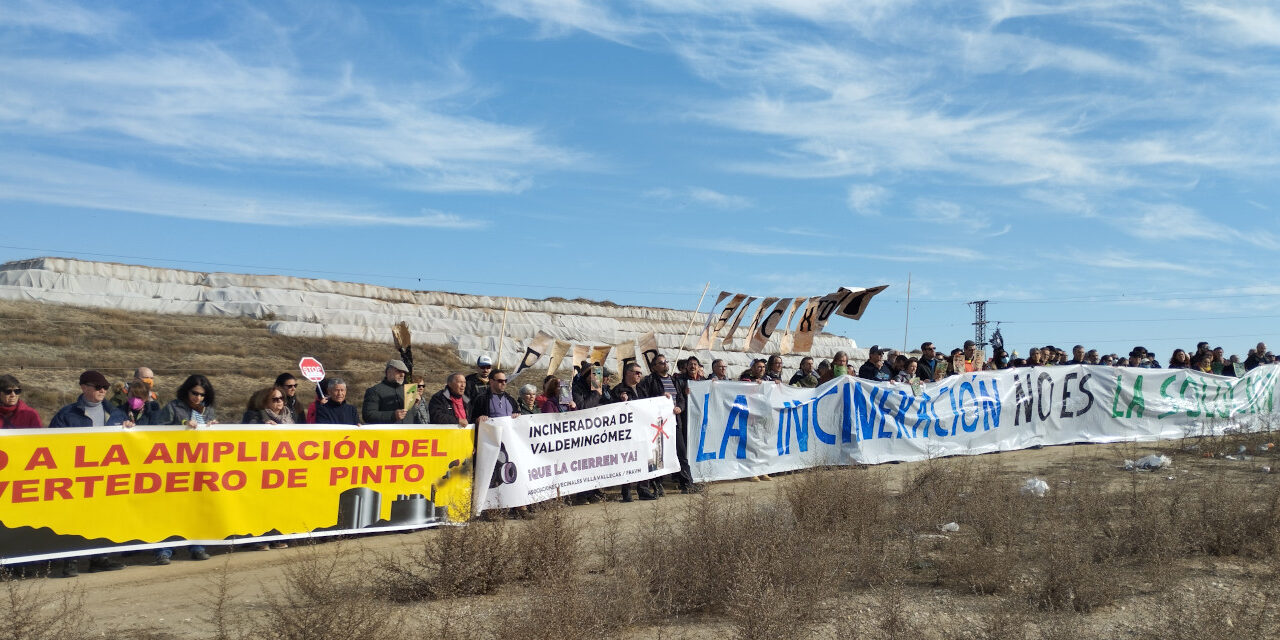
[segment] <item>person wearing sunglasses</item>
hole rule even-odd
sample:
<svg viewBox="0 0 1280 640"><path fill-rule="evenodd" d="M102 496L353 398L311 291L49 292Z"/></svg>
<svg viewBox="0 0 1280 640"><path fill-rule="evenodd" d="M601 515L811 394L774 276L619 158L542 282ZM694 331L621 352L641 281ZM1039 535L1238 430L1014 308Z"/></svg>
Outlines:
<svg viewBox="0 0 1280 640"><path fill-rule="evenodd" d="M49 421L49 428L102 427L116 426L133 427L134 423L127 415L113 404L106 400L110 384L103 374L93 369L82 373L79 379L81 393L75 402L61 408ZM120 570L126 567L123 563L107 555L99 555L89 558L89 568L91 572ZM69 558L62 561L61 572L62 577L75 577L79 575L78 562L77 558Z"/></svg>
<svg viewBox="0 0 1280 640"><path fill-rule="evenodd" d="M519 417L518 401L507 392L508 374L500 369L494 371L490 374L487 388L483 390L472 400L470 408L470 419L477 424L490 418L503 417Z"/></svg>
<svg viewBox="0 0 1280 640"><path fill-rule="evenodd" d="M209 380L204 375L196 374L188 377L177 390L175 399L163 407L152 423L156 425L181 425L191 428L197 428L218 423L215 408L216 397L214 389Z"/></svg>
<svg viewBox="0 0 1280 640"><path fill-rule="evenodd" d="M251 396L245 413L242 418L242 424L284 425L295 425L294 414L285 407L286 392L283 388L274 386L260 389Z"/></svg>
<svg viewBox="0 0 1280 640"><path fill-rule="evenodd" d="M163 407L152 422L156 425L182 425L192 429L217 424L215 407L216 397L213 386L205 376L196 374L188 377L177 390L175 399ZM155 565L169 565L173 552L173 548L156 549ZM203 546L191 544L188 548L192 560L203 561L210 557Z"/></svg>
<svg viewBox="0 0 1280 640"><path fill-rule="evenodd" d="M0 429L21 428L42 428L43 424L36 410L27 405L21 400L22 388L16 377L7 374L0 376Z"/></svg>
<svg viewBox="0 0 1280 640"><path fill-rule="evenodd" d="M49 421L49 428L90 427L118 426L133 427L135 423L128 418L124 412L106 399L110 384L104 375L98 371L90 370L82 373L79 379L81 394L76 401L61 408Z"/></svg>
<svg viewBox="0 0 1280 640"><path fill-rule="evenodd" d="M296 424L301 424L306 422L306 417L307 409L297 396L297 392L299 388L299 382L294 375L286 372L278 375L273 386L281 388L285 391L285 406L293 415L293 422Z"/></svg>

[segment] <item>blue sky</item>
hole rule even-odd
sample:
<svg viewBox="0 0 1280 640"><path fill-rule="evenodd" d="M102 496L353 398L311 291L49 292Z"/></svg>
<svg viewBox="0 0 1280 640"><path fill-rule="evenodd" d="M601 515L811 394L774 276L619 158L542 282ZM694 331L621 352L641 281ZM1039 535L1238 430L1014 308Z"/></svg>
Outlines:
<svg viewBox="0 0 1280 640"><path fill-rule="evenodd" d="M1244 2L897 2L644 0L632 3L526 0L422 3L250 2L195 3L11 0L0 5L0 215L7 225L0 260L59 255L205 270L281 273L493 295L580 297L692 309L703 286L762 295L817 295L841 286L890 285L859 322L836 320L827 328L869 344L902 346L907 276L912 280L910 343L956 344L973 334L967 300L986 299L1010 346L1087 344L1118 353L1140 342L1162 356L1201 337L1238 353L1275 335L1279 269L1280 10Z"/></svg>

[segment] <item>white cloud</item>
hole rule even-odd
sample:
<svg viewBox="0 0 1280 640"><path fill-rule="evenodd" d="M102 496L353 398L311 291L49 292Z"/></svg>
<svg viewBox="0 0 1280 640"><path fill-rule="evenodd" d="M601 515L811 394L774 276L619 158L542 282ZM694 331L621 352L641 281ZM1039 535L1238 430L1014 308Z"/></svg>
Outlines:
<svg viewBox="0 0 1280 640"><path fill-rule="evenodd" d="M854 212L863 215L872 216L879 215L881 208L889 196L889 191L885 188L878 185L868 184L856 184L849 187L847 198L848 207Z"/></svg>
<svg viewBox="0 0 1280 640"><path fill-rule="evenodd" d="M693 201L722 209L740 209L748 207L751 205L750 199L740 196L724 194L710 189L695 187L689 190L689 196Z"/></svg>
<svg viewBox="0 0 1280 640"><path fill-rule="evenodd" d="M691 204L702 205L724 210L741 209L750 207L752 203L751 199L741 196L727 194L703 187L692 187L677 189L663 187L646 190L643 194L647 197L663 201L674 202L682 208Z"/></svg>
<svg viewBox="0 0 1280 640"><path fill-rule="evenodd" d="M1273 233L1259 229L1246 232L1212 221L1190 207L1171 203L1151 204L1136 204L1137 214L1119 217L1115 222L1126 233L1139 238L1153 241L1208 240L1227 243L1246 243L1270 250L1280 249L1280 243Z"/></svg>
<svg viewBox="0 0 1280 640"><path fill-rule="evenodd" d="M125 18L116 12L104 9L96 10L60 0L8 0L4 3L0 3L0 27L5 27L38 30L76 35L99 35L113 33Z"/></svg>
<svg viewBox="0 0 1280 640"><path fill-rule="evenodd" d="M307 74L286 63L254 64L210 43L188 43L143 51L134 51L87 59L0 54L0 133L54 139L61 145L109 146L127 143L134 152L158 154L186 163L218 166L227 163L361 173L394 186L415 190L513 192L529 188L533 173L576 165L581 155L548 143L537 129L502 124L449 112L448 101L467 95L467 82L452 77L428 89L409 82L385 87L346 67L336 67L328 78Z"/></svg>
<svg viewBox="0 0 1280 640"><path fill-rule="evenodd" d="M1209 275L1211 271L1198 264L1183 262L1176 262L1160 259L1146 258L1139 255L1112 251L1084 254L1070 254L1069 259L1073 262L1099 268L1150 271L1159 271L1201 275Z"/></svg>
<svg viewBox="0 0 1280 640"><path fill-rule="evenodd" d="M1189 4L1192 10L1219 21L1230 38L1248 43L1270 46L1280 46L1280 17L1269 7L1264 4L1249 4L1200 2Z"/></svg>
<svg viewBox="0 0 1280 640"><path fill-rule="evenodd" d="M0 153L0 201L138 213L161 216L235 223L281 226L325 226L336 225L475 229L487 226L486 220L426 209L410 213L396 213L373 205L346 203L198 186L163 180L129 171L35 154ZM11 210L18 205L11 204L6 207Z"/></svg>

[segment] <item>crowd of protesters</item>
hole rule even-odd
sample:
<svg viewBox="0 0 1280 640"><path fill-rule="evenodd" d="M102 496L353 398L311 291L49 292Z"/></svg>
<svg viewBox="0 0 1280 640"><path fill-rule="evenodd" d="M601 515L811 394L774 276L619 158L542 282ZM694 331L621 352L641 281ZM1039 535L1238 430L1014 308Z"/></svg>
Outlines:
<svg viewBox="0 0 1280 640"><path fill-rule="evenodd" d="M966 372L1079 364L1123 367L1189 369L1231 377L1277 359L1261 342L1242 360L1202 341L1193 350L1175 349L1166 362L1139 345L1123 356L1075 345L1070 352L1050 346L1031 348L1023 358L997 346L989 360L972 340L946 354L936 349L932 342L923 342L918 353L902 353L871 346L867 360L854 370L845 351L818 362L805 356L789 377L780 356L757 359L735 377L721 358L711 361L709 374L695 355L678 360L673 369L661 353L652 360L647 375L636 362L626 362L620 378L599 363L580 362L567 383L554 375L545 376L541 387L526 383L513 397L507 386L510 377L486 356L479 357L474 373L449 373L442 388L428 397L424 392L406 400L406 380L411 372L402 360L387 361L381 381L366 389L359 409L347 402L347 382L339 377L325 378L316 387L315 400L308 403L298 397L299 380L290 373L281 373L270 386L254 391L236 424L284 425L301 424L456 424L463 427L493 418L586 409L613 403L663 396L673 399L677 423L676 448L681 470L666 479L685 494L702 490L692 479L686 453L688 382L702 380L732 380L813 388L845 374L882 382L923 383ZM172 400L164 401L156 394L153 370L141 366L129 381L112 385L105 375L92 369L79 375L80 396L53 414L46 427L131 427L139 425L172 425L195 429L217 424L221 416L213 383L204 375L190 375L177 388ZM23 386L14 375L0 375L0 428L45 428L38 412L22 401ZM663 479L621 485L621 501L656 500L666 494ZM123 569L124 563L101 554L88 559L91 572ZM606 499L600 490L571 495L574 503L591 503ZM173 548L156 550L154 564L169 565ZM78 575L77 559L63 561L62 576ZM192 561L210 558L204 547L188 546ZM286 542L253 544L253 550L288 547ZM512 517L534 518L529 508L511 510ZM418 390L426 389L425 379L413 378ZM766 474L750 480L770 480Z"/></svg>

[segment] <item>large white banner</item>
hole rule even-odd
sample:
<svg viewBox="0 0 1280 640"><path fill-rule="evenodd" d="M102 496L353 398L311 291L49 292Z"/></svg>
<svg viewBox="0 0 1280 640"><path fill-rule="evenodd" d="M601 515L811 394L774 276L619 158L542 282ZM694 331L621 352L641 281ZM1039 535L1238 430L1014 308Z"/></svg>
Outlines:
<svg viewBox="0 0 1280 640"><path fill-rule="evenodd" d="M490 419L477 426L476 479L474 485L473 509L477 514L486 509L517 507L584 491L635 482L678 472L680 468L676 452L676 424L672 400L660 397L606 405L581 411Z"/></svg>
<svg viewBox="0 0 1280 640"><path fill-rule="evenodd" d="M1280 365L1261 366L1239 379L1191 371L1075 365L969 373L915 386L841 377L812 390L767 383L698 381L690 383L688 450L694 481L728 480L822 465L869 464L1022 449L1034 446L1086 442L1149 441L1280 425L1275 412Z"/></svg>

